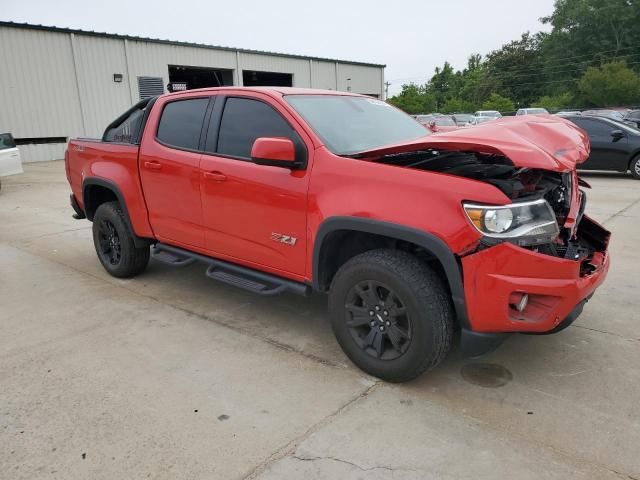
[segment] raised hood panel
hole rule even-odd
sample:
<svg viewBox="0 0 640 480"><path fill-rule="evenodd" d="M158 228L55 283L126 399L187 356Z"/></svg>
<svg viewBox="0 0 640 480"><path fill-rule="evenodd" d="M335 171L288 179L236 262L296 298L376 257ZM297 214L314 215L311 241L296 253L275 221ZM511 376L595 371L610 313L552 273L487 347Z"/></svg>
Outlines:
<svg viewBox="0 0 640 480"><path fill-rule="evenodd" d="M515 166L542 169L563 172L575 169L577 164L584 162L589 156L590 146L587 134L569 121L562 118L549 115L533 116L508 117L473 127L463 128L455 131L427 136L407 143L393 145L358 153L357 157L376 157L384 155L431 149L454 150L501 154L511 160Z"/></svg>

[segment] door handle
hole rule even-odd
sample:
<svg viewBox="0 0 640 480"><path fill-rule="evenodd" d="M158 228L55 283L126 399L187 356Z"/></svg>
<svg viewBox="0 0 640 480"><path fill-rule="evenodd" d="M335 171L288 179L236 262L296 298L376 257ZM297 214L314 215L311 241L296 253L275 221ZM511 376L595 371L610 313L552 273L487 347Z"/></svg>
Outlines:
<svg viewBox="0 0 640 480"><path fill-rule="evenodd" d="M204 172L204 178L215 182L222 182L226 181L227 177L223 174L219 172Z"/></svg>
<svg viewBox="0 0 640 480"><path fill-rule="evenodd" d="M144 163L144 165L145 167L151 170L161 170L162 166L161 164L157 162L148 161Z"/></svg>

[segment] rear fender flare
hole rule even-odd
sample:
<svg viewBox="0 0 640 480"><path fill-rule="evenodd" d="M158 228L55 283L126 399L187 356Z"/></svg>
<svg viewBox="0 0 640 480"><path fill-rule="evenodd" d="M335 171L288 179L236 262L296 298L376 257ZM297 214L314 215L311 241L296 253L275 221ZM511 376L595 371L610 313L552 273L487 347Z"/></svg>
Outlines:
<svg viewBox="0 0 640 480"><path fill-rule="evenodd" d="M149 246L152 242L151 240L137 236L133 227L124 197L118 186L112 181L100 178L92 177L87 177L83 182L82 193L83 191L83 203L86 216L88 220L93 221L95 210L88 208L90 204L88 197L89 187L94 186L99 186L110 190L116 197L122 209L125 216L125 221L133 237L134 245L138 248Z"/></svg>

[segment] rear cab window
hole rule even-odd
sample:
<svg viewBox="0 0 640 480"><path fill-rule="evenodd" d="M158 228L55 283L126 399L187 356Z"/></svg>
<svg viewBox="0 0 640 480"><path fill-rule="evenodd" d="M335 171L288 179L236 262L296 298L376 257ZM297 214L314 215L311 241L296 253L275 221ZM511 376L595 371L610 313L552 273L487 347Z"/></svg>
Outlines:
<svg viewBox="0 0 640 480"><path fill-rule="evenodd" d="M156 97L152 97L139 102L124 113L110 124L106 129L102 138L102 142L133 144L138 144L140 140L141 130L143 129L146 118L147 109L151 107Z"/></svg>

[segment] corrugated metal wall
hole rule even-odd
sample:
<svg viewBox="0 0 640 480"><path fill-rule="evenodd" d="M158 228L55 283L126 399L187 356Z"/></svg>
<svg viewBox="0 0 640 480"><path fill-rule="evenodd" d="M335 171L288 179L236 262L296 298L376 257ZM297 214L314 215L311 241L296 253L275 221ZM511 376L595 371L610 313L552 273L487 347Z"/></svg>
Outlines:
<svg viewBox="0 0 640 480"><path fill-rule="evenodd" d="M82 121L71 46L71 37L67 34L10 28L0 28L0 42L2 54L0 73L0 130L12 132L15 137L54 137L83 134Z"/></svg>
<svg viewBox="0 0 640 480"><path fill-rule="evenodd" d="M137 76L152 76L161 77L165 86L169 81L168 65L176 65L228 69L233 71L234 85L242 84L242 70L287 73L293 74L293 86L344 90L381 96L383 87L383 67L355 65L347 63L218 49L149 42L140 40L51 31L39 29L0 26L0 41L3 57L0 72L0 131L9 131L17 138L100 136L107 124L139 99ZM59 144L40 144L21 147L24 162L50 159L52 155L62 158L64 147ZM114 74L122 74L122 83L114 83Z"/></svg>

